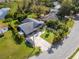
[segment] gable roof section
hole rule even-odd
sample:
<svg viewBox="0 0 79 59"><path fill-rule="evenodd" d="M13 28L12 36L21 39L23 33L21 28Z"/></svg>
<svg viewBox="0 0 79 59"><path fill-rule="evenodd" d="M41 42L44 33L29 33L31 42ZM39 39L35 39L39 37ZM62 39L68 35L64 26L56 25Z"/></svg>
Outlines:
<svg viewBox="0 0 79 59"><path fill-rule="evenodd" d="M32 32L34 28L33 27L33 22L28 22L20 25L19 26L21 29L26 35Z"/></svg>
<svg viewBox="0 0 79 59"><path fill-rule="evenodd" d="M43 22L39 21L38 21L34 19L27 18L27 20L26 18L23 22L22 20L23 24L19 25L20 29L27 35L31 33L37 29L37 28L43 24Z"/></svg>
<svg viewBox="0 0 79 59"><path fill-rule="evenodd" d="M25 23L29 22L33 22L33 27L35 28L42 24L44 24L44 22L36 20L37 19L28 18L26 19L25 19L21 22Z"/></svg>

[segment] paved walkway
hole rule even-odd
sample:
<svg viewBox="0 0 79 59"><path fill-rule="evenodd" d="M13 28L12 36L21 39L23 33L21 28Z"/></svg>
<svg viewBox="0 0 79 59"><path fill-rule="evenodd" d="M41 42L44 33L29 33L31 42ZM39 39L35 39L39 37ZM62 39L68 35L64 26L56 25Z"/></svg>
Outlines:
<svg viewBox="0 0 79 59"><path fill-rule="evenodd" d="M52 47L53 53L49 54L48 52L44 52L38 56L34 56L28 59L68 59L69 56L72 55L75 50L75 49L79 47L79 21L75 21L74 27L73 28L69 36L70 37L66 39L59 45L61 46L55 46L53 49Z"/></svg>
<svg viewBox="0 0 79 59"><path fill-rule="evenodd" d="M48 50L51 46L52 45L45 40L40 37L40 35L44 32L38 32L38 33L34 35L35 36L30 38L34 41L35 44L35 46L40 47L42 51L43 52ZM33 39L34 37L34 40Z"/></svg>

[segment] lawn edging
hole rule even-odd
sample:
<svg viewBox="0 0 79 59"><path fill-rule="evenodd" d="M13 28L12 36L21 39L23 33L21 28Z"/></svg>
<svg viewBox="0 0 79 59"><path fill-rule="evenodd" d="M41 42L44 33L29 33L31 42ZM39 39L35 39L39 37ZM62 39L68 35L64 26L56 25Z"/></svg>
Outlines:
<svg viewBox="0 0 79 59"><path fill-rule="evenodd" d="M76 54L79 50L79 48L77 48L73 54L69 57L68 58L68 59L72 59Z"/></svg>

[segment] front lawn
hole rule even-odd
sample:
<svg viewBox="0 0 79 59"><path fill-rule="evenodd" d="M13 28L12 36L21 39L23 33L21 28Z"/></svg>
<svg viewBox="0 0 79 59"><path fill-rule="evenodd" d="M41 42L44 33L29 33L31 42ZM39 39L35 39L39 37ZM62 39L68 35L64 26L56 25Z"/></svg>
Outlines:
<svg viewBox="0 0 79 59"><path fill-rule="evenodd" d="M27 59L28 56L31 56L38 52L38 48L36 49L28 47L25 43L24 41L22 44L16 44L15 40L14 39L11 31L9 31L5 33L3 37L0 37L0 59Z"/></svg>
<svg viewBox="0 0 79 59"><path fill-rule="evenodd" d="M54 38L54 36L53 32L49 31L48 33L47 29L41 36L42 38L46 40L50 43L52 43Z"/></svg>

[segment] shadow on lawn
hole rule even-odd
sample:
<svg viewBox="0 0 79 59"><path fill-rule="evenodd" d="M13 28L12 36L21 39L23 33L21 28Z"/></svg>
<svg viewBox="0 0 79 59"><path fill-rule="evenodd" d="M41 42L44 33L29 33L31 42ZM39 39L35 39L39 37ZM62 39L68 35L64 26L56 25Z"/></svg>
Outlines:
<svg viewBox="0 0 79 59"><path fill-rule="evenodd" d="M12 36L14 39L16 43L17 44L21 44L22 40L18 38L19 37L15 34L14 30L10 30L12 31Z"/></svg>

